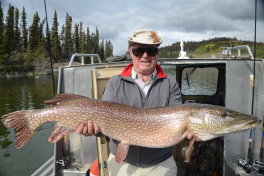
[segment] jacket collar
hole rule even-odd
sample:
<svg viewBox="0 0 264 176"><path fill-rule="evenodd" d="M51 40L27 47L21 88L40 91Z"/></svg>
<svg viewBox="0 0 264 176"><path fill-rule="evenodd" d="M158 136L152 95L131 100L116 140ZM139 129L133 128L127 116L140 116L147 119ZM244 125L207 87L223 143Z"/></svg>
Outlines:
<svg viewBox="0 0 264 176"><path fill-rule="evenodd" d="M130 64L124 69L120 75L125 77L129 77L131 76L132 66L133 68L133 63ZM166 78L167 76L163 71L163 70L160 65L156 64L157 77L160 78Z"/></svg>

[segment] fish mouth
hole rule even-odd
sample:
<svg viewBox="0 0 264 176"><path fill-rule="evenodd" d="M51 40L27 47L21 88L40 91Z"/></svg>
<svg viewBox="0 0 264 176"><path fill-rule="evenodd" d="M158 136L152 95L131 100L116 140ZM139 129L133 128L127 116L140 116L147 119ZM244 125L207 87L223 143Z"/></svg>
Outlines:
<svg viewBox="0 0 264 176"><path fill-rule="evenodd" d="M259 125L261 122L261 120L257 119L255 120L253 120L244 126L246 126L253 127Z"/></svg>

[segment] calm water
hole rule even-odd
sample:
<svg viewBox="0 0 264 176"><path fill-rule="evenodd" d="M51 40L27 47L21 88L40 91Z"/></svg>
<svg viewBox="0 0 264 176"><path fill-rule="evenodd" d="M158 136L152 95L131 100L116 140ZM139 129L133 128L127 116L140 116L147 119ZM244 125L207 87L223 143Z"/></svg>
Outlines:
<svg viewBox="0 0 264 176"><path fill-rule="evenodd" d="M17 150L14 145L15 141L15 135L13 130L10 130L4 127L0 121L0 176L26 176L30 175L46 161L53 155L53 144L50 144L47 140L50 134L54 124L52 123L46 124L39 128L33 136L25 146ZM51 75L46 75L38 78L30 77L1 78L0 79L0 117L5 114L15 111L19 110L32 109L40 109L46 107L44 101L49 99L53 97L54 93L53 92L52 79Z"/></svg>

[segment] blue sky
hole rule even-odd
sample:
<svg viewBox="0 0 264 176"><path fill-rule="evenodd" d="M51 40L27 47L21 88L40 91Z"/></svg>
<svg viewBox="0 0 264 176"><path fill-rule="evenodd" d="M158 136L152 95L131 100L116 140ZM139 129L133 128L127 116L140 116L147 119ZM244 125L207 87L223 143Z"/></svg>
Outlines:
<svg viewBox="0 0 264 176"><path fill-rule="evenodd" d="M143 29L151 29L157 31L164 41L161 46L170 45L180 40L181 32L185 41L199 41L206 39L217 37L236 37L242 40L254 40L254 15L255 5L253 0L240 0L238 1L232 0L164 0L160 1L148 0L65 0L46 0L49 26L51 29L55 9L57 12L60 30L65 21L67 12L73 19L73 24L83 22L83 28L90 27L90 32L95 32L95 28L98 27L100 34L100 38L106 40L111 40L114 47L114 55L121 55L125 53L127 49L127 38L132 36L134 30ZM22 12L24 6L26 10L28 24L32 24L33 14L37 11L40 17L41 21L45 18L44 0L1 0L4 16L6 15L9 3ZM257 29L257 42L264 42L264 0L258 0Z"/></svg>

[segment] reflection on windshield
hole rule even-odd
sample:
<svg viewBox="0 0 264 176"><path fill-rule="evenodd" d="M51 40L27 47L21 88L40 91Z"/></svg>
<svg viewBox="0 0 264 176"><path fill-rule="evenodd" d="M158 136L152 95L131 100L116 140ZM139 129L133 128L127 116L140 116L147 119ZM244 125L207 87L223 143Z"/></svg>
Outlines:
<svg viewBox="0 0 264 176"><path fill-rule="evenodd" d="M217 68L213 67L189 67L182 70L181 86L181 90L182 94L187 95L212 95L216 93L217 89L217 84L218 76L219 72Z"/></svg>

